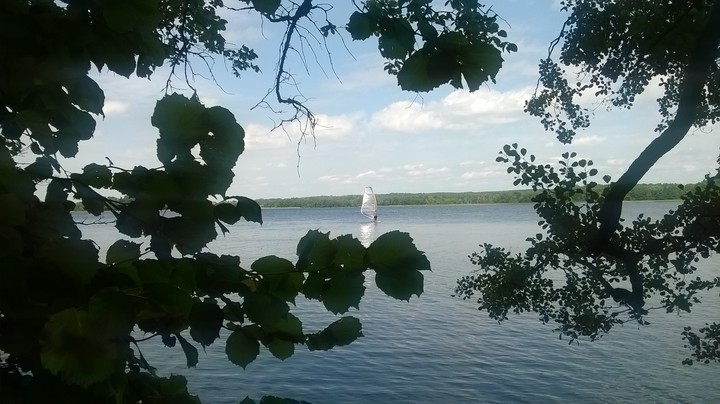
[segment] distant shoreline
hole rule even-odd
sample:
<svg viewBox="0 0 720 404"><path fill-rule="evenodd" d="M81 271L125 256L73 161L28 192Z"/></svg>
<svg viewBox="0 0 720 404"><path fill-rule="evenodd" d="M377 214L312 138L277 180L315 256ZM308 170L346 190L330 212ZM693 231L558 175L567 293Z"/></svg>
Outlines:
<svg viewBox="0 0 720 404"><path fill-rule="evenodd" d="M533 203L532 198L538 193L529 189L517 190L468 192L403 193L377 194L378 204L384 206L430 206L453 205L483 205L525 203ZM263 208L324 208L347 207L360 207L362 195L357 195L296 197L282 198L259 198L254 200ZM674 184L638 184L627 196L625 201L679 201L686 191L691 189L700 184L690 184L686 185ZM85 211L82 201L77 201L74 210L79 211ZM595 189L599 192L606 186L598 185ZM129 200L110 198L119 202L129 202Z"/></svg>
<svg viewBox="0 0 720 404"><path fill-rule="evenodd" d="M518 190L471 192L403 193L377 194L378 204L385 206L453 205L478 205L520 203L533 203L532 198L538 193L530 189ZM255 201L263 208L306 208L339 207L359 207L363 196L357 195L296 197L282 198L259 198ZM679 201L686 191L678 184L667 184L639 184L626 196L626 201ZM682 185L686 189L692 189L696 184ZM600 192L605 186L599 186L595 189Z"/></svg>

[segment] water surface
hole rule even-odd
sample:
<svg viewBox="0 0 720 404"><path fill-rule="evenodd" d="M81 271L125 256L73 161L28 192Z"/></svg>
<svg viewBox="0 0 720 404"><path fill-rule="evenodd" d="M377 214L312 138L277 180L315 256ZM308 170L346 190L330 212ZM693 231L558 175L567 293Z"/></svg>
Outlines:
<svg viewBox="0 0 720 404"><path fill-rule="evenodd" d="M599 341L568 344L530 314L512 317L500 325L476 309L475 303L451 297L456 280L474 269L467 257L484 241L520 251L526 246L525 238L538 232L537 220L531 205L511 205L381 207L378 224L368 224L355 208L307 209L268 209L263 212L264 224L238 223L229 236L221 237L211 246L213 252L239 255L247 268L253 260L271 253L294 261L296 243L310 228L332 233L332 237L350 233L367 243L383 233L396 229L410 233L419 249L426 252L434 271L425 274L425 294L406 303L384 296L370 281L359 311L350 312L362 320L364 337L351 345L324 352L309 352L300 346L293 357L280 362L262 347L259 359L244 370L226 360L222 342L201 352L198 367L187 370L182 352L153 343L144 347L143 354L165 374L178 373L188 377L190 390L208 403L236 403L247 395L256 399L267 394L319 403L395 403L618 402L720 402L720 365L680 365L685 355L680 334L684 325L700 326L706 321L720 321L720 301L716 292L690 315L651 313L649 320L653 325L640 328L632 324L617 328ZM305 332L315 332L336 319L317 302L299 301L295 313L303 322ZM625 215L631 218L640 211L655 217L678 205L672 202L628 203ZM716 270L720 261L717 256L704 264L704 271ZM110 233L95 234L110 240Z"/></svg>

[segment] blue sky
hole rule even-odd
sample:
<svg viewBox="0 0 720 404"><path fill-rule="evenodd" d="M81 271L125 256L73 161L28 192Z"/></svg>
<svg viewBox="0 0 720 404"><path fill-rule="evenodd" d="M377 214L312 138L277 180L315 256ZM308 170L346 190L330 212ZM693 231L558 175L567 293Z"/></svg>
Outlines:
<svg viewBox="0 0 720 404"><path fill-rule="evenodd" d="M314 46L319 64L308 50L305 64L294 54L289 65L319 122L316 137L298 145L299 133L296 129L270 131L280 116L266 109L254 108L272 85L282 31L254 14L228 13L228 41L253 47L260 56L261 75L249 71L240 79L233 77L220 60L214 69L218 84L198 77L193 83L205 105L221 105L232 111L246 132L246 148L235 169L236 178L228 194L257 198L361 194L365 185L372 185L377 193L486 191L511 189L513 179L495 159L504 144L517 142L544 162L555 162L564 151L576 151L580 156L592 159L601 173L617 178L645 146L657 135L652 131L659 121L655 99L661 94L657 88L648 89L632 111L606 111L599 107L590 129L581 132L571 146L561 145L536 119L522 112L524 101L530 97L537 79L537 63L546 53L549 42L557 35L564 19L556 0L506 0L492 7L507 21L508 39L518 45L519 52L504 55L505 62L495 84L491 83L472 93L447 86L421 95L400 91L394 77L385 74L375 38L356 42L342 29L347 50L337 36L328 38L328 51L332 56L332 65L322 47ZM92 141L82 143L78 158L65 162L65 168L77 170L89 162L103 163L108 156L116 165L129 168L138 165L158 167L155 152L156 129L149 124L155 102L162 97L168 70L158 70L152 80L134 78L130 80L104 72L95 76L106 95L105 114ZM649 173L642 182L695 182L714 169L720 147L719 125L692 132ZM331 18L339 26L348 20L350 1L338 2ZM179 77L174 85L186 88Z"/></svg>

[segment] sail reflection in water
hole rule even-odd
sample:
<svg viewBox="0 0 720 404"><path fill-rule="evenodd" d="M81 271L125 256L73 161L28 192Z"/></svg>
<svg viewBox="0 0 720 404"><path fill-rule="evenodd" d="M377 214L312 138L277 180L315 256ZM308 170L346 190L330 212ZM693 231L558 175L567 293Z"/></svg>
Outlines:
<svg viewBox="0 0 720 404"><path fill-rule="evenodd" d="M360 230L358 234L358 238L362 245L367 248L378 236L377 230L377 226L378 226L377 222L372 222L370 223L366 223L361 225Z"/></svg>

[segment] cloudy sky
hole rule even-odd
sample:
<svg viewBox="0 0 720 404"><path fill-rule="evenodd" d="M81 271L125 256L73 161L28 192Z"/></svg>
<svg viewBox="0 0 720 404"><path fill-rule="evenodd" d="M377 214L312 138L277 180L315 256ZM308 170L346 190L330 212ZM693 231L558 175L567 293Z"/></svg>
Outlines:
<svg viewBox="0 0 720 404"><path fill-rule="evenodd" d="M593 160L601 173L617 178L637 155L656 135L653 130L659 121L655 100L660 92L653 88L641 97L632 111L606 111L599 107L590 129L582 132L570 146L560 144L552 133L544 131L538 119L523 113L523 105L535 88L538 61L546 53L549 42L557 35L565 17L554 0L505 0L492 8L504 18L510 41L518 44L518 53L503 55L505 62L495 84L490 84L473 93L447 86L421 95L400 91L393 77L385 74L376 39L356 42L341 28L343 40L336 36L328 38L327 51L311 38L304 46L305 64L297 54L291 56L290 67L309 106L320 120L314 139L301 140L297 129L270 130L283 116L264 108L254 108L272 85L282 31L252 14L228 14L228 41L253 47L260 56L261 74L249 72L239 79L232 76L220 60L213 69L218 84L199 77L192 83L205 105L221 105L232 111L246 132L246 149L235 168L236 178L229 194L257 198L359 194L369 184L379 193L402 192L462 192L512 189L512 178L495 159L504 144L517 142L544 162L555 162L565 150ZM103 162L107 156L118 166L159 166L155 154L156 129L149 124L155 102L163 96L168 70L158 70L153 80L123 78L104 72L96 77L106 94L105 119L100 122L94 140L83 143L77 159L65 163L66 168L77 170L89 162ZM720 147L720 124L691 133L649 173L642 182L695 182L714 169ZM338 26L348 20L350 1L338 1L331 17ZM180 78L174 79L175 86L186 87Z"/></svg>

